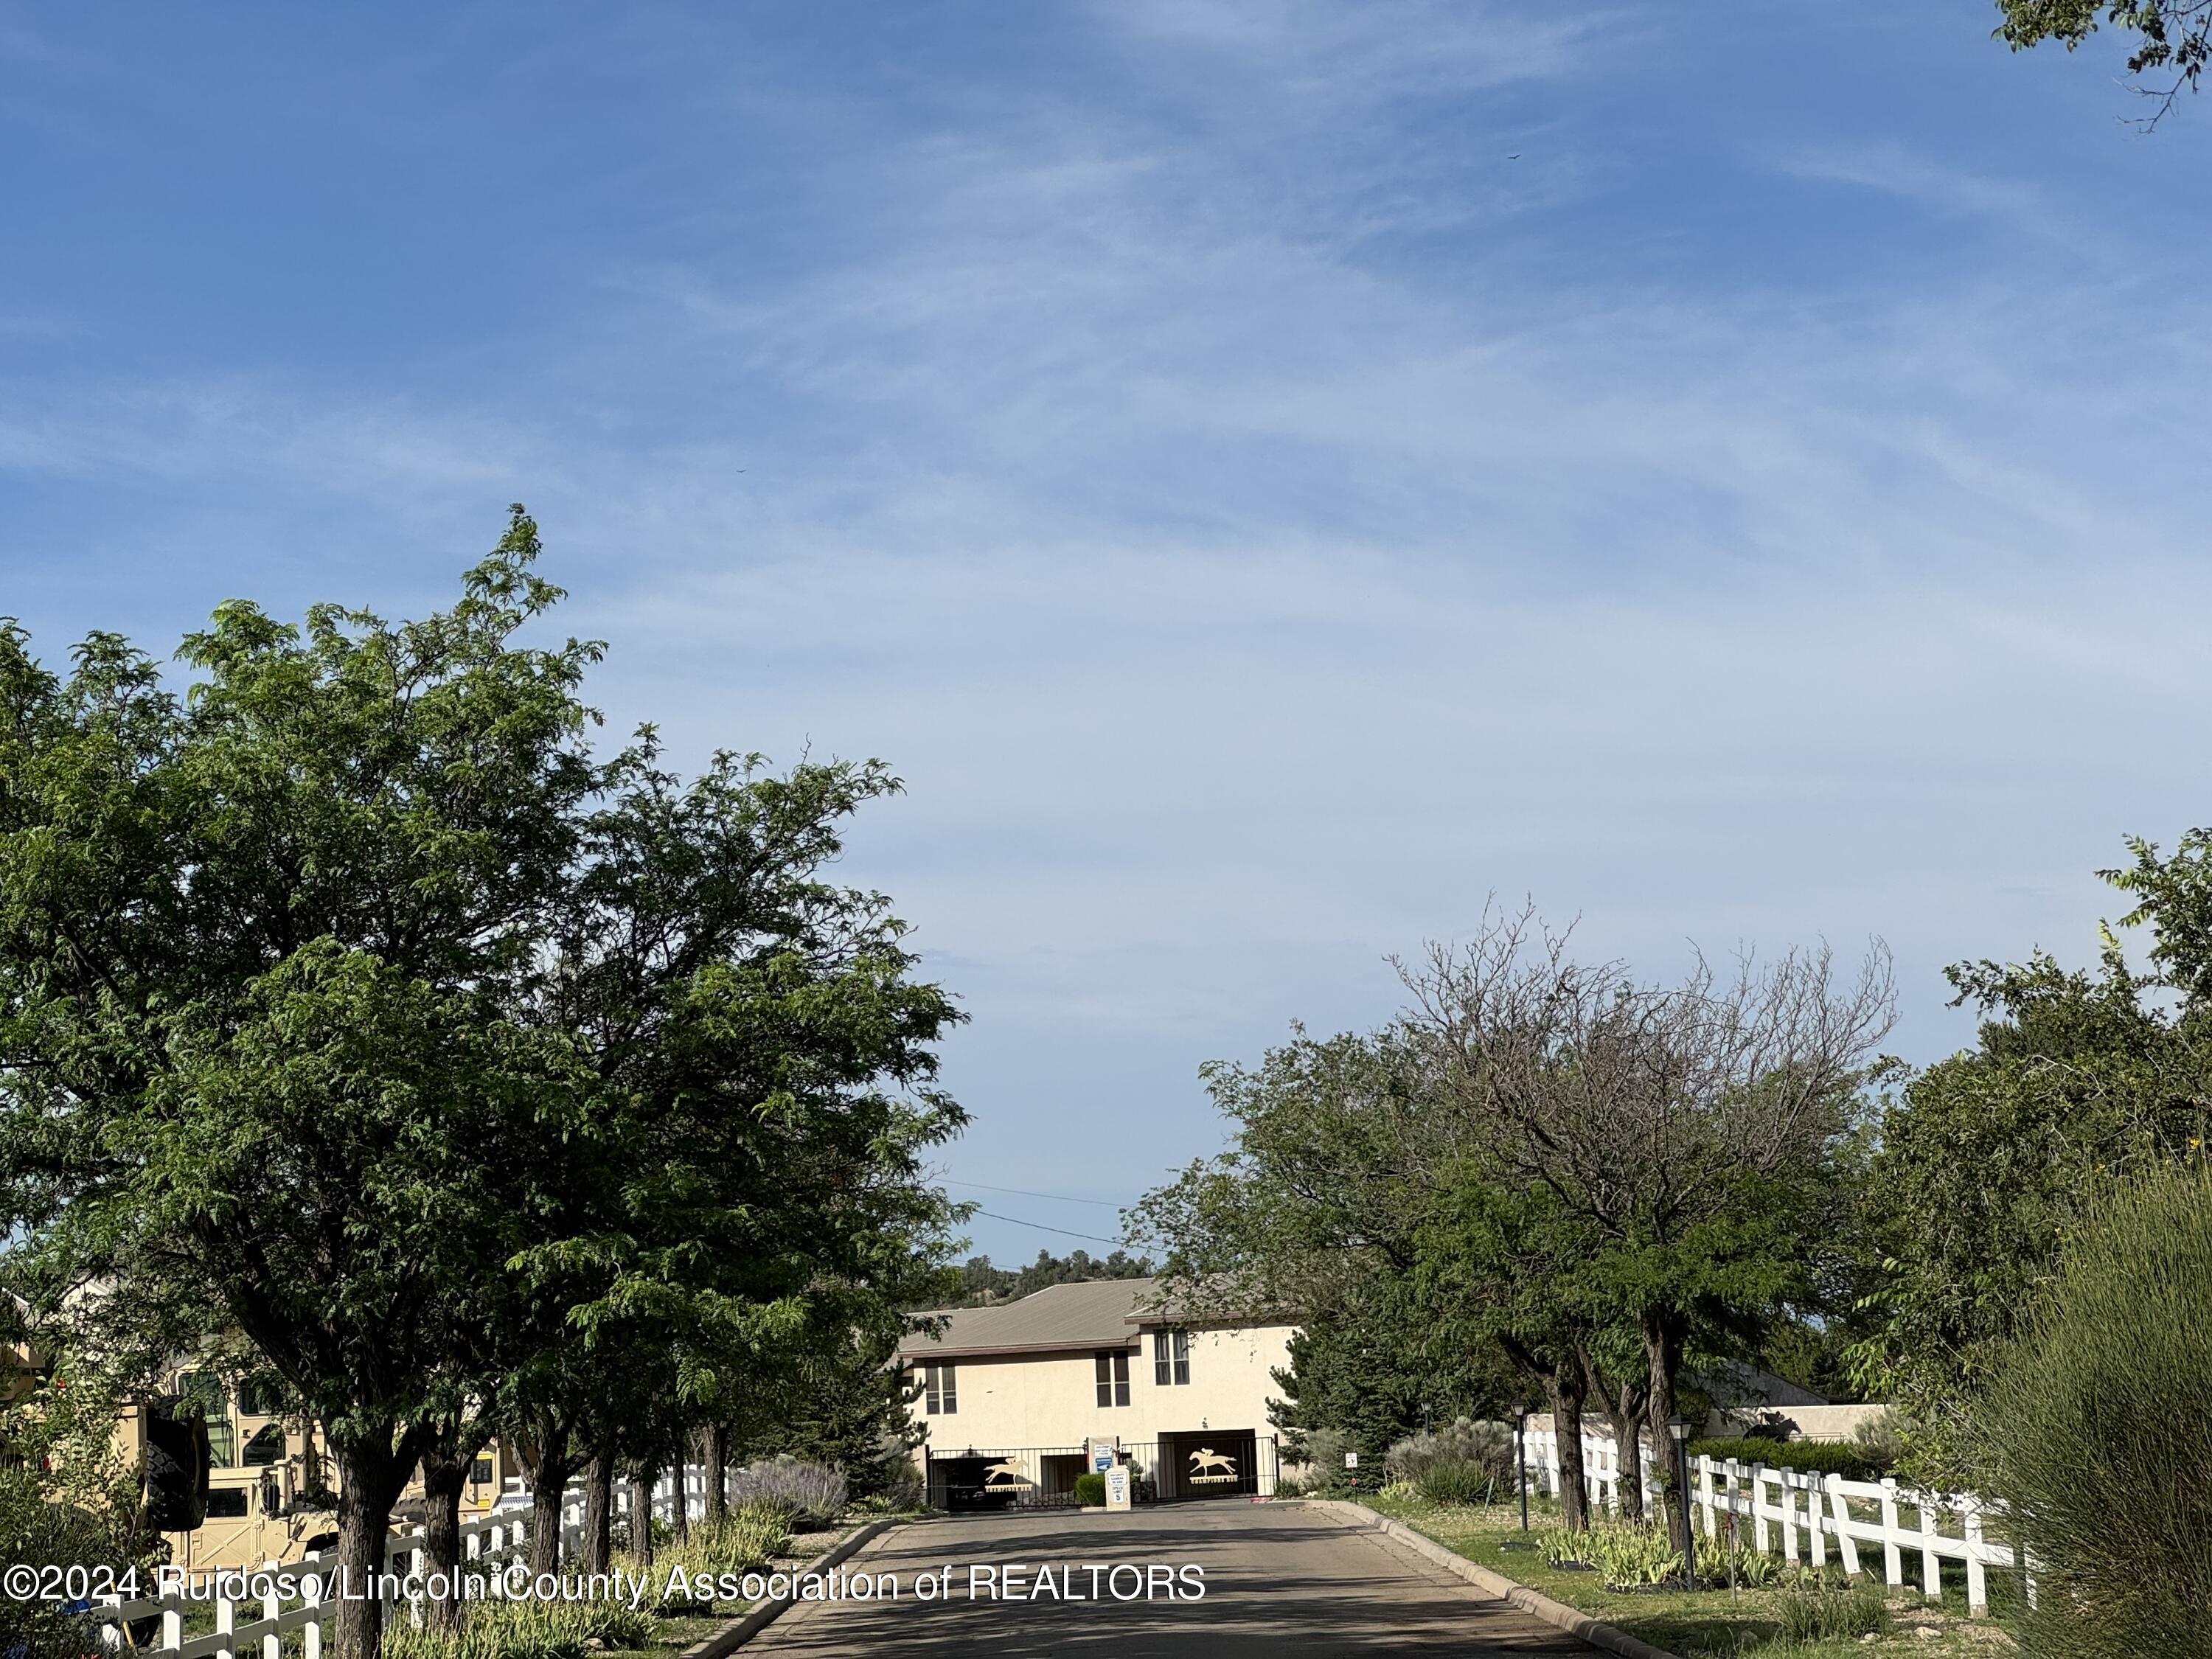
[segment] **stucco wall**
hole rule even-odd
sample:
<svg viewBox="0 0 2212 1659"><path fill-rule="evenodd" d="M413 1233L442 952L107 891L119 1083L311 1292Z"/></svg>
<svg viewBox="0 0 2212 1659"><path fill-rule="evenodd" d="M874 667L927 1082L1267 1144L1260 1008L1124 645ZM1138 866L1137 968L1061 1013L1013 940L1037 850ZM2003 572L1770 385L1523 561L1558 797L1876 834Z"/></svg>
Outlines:
<svg viewBox="0 0 2212 1659"><path fill-rule="evenodd" d="M938 1455L1005 1449L1079 1447L1087 1437L1119 1437L1124 1443L1152 1443L1164 1433L1206 1429L1244 1429L1270 1434L1266 1402L1279 1393L1270 1370L1288 1366L1287 1347L1294 1326L1191 1332L1189 1383L1161 1387L1155 1382L1151 1337L1130 1346L1130 1406L1100 1408L1096 1403L1095 1351L976 1359L955 1356L958 1412L951 1415L927 1416L918 1399L912 1407L915 1420L927 1428L929 1446Z"/></svg>

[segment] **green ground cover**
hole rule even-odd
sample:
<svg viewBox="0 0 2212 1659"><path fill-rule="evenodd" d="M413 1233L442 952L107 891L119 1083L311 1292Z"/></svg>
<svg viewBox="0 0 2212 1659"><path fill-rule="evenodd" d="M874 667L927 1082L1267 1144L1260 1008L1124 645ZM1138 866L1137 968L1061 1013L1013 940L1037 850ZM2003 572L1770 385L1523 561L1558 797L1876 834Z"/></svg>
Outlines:
<svg viewBox="0 0 2212 1659"><path fill-rule="evenodd" d="M1595 1572L1549 1565L1537 1549L1514 1547L1559 1524L1552 1505L1532 1505L1530 1534L1521 1533L1518 1510L1510 1506L1439 1506L1413 1497L1365 1496L1368 1506L1405 1523L1468 1559L1686 1659L1735 1659L1756 1654L1779 1659L1843 1659L1846 1655L1897 1659L1905 1655L2004 1654L2014 1646L2001 1621L2009 1610L2008 1589L1993 1574L1990 1589L1997 1620L1974 1620L1966 1616L1963 1580L1954 1584L1947 1578L1943 1597L1933 1604L1916 1592L1889 1592L1885 1598L1888 1626L1868 1639L1793 1640L1781 1633L1790 1597L1816 1594L1808 1585L1729 1589L1613 1590ZM1843 1594L1840 1570L1831 1565L1829 1595Z"/></svg>

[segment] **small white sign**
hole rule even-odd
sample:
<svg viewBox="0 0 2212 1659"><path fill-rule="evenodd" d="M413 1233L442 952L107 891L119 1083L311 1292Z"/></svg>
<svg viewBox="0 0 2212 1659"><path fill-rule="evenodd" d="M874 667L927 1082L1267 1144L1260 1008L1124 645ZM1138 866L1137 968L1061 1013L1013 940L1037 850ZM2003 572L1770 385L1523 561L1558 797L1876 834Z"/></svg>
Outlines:
<svg viewBox="0 0 2212 1659"><path fill-rule="evenodd" d="M1346 1451L1344 1455L1344 1467L1347 1469L1356 1469L1358 1465L1358 1454L1355 1451Z"/></svg>
<svg viewBox="0 0 2212 1659"><path fill-rule="evenodd" d="M1103 1474L1114 1468L1117 1461L1115 1443L1112 1440L1092 1437L1086 1442L1086 1460L1089 1472Z"/></svg>
<svg viewBox="0 0 2212 1659"><path fill-rule="evenodd" d="M1127 1465L1117 1464L1103 1472L1105 1492L1105 1508L1109 1510L1128 1510L1131 1507L1131 1486L1130 1470Z"/></svg>

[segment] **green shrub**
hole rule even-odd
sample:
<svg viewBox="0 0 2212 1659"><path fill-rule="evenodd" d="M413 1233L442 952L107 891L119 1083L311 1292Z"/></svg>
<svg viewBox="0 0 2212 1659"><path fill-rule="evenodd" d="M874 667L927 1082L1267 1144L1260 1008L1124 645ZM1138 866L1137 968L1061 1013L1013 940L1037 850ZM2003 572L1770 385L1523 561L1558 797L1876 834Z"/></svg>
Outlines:
<svg viewBox="0 0 2212 1659"><path fill-rule="evenodd" d="M2212 1656L2212 1175L2201 1166L2165 1171L2106 1194L2064 1249L2055 1280L2008 1352L1979 1411L1976 1442L1985 1489L2012 1508L2008 1528L2038 1563L2039 1604L2022 1623L2021 1650L2036 1659L2078 1659L2115 1655Z"/></svg>
<svg viewBox="0 0 2212 1659"><path fill-rule="evenodd" d="M1781 1576L1784 1563L1779 1555L1756 1547L1747 1533L1740 1540L1734 1566L1735 1581L1742 1587L1761 1588L1772 1583ZM1724 1541L1700 1546L1701 1549L1717 1552L1709 1558L1700 1555L1707 1568L1701 1576L1725 1581L1729 1572Z"/></svg>
<svg viewBox="0 0 2212 1659"><path fill-rule="evenodd" d="M1106 1499L1104 1474L1096 1471L1087 1471L1078 1475L1073 1485L1073 1492L1077 1504L1083 1507L1103 1507Z"/></svg>
<svg viewBox="0 0 2212 1659"><path fill-rule="evenodd" d="M1512 1428L1502 1423L1460 1418L1446 1427L1424 1431L1394 1443L1384 1454L1384 1464L1387 1475L1420 1486L1430 1468L1443 1464L1476 1465L1499 1485L1510 1480L1513 1464Z"/></svg>
<svg viewBox="0 0 2212 1659"><path fill-rule="evenodd" d="M1563 1529L1551 1529L1539 1534L1534 1541L1546 1563L1554 1567L1588 1564L1587 1533L1577 1534Z"/></svg>
<svg viewBox="0 0 2212 1659"><path fill-rule="evenodd" d="M1691 1459L1705 1455L1719 1462L1733 1458L1741 1464L1763 1463L1768 1467L1822 1475L1832 1474L1851 1480L1878 1480L1887 1470L1875 1464L1867 1448L1857 1443L1800 1441L1779 1442L1764 1438L1744 1437L1729 1439L1717 1438L1694 1441L1686 1448Z"/></svg>
<svg viewBox="0 0 2212 1659"><path fill-rule="evenodd" d="M736 1470L730 1479L730 1495L738 1504L769 1505L780 1509L797 1528L806 1530L830 1527L843 1511L848 1493L846 1479L838 1469L785 1454L780 1454Z"/></svg>
<svg viewBox="0 0 2212 1659"><path fill-rule="evenodd" d="M651 1577L656 1589L667 1583L673 1569L682 1566L687 1578L733 1572L743 1573L764 1568L773 1558L787 1553L793 1544L789 1521L781 1507L756 1502L738 1505L719 1518L693 1522L685 1544L658 1547Z"/></svg>
<svg viewBox="0 0 2212 1659"><path fill-rule="evenodd" d="M1791 1643L1853 1638L1884 1632L1888 1626L1889 1615L1882 1588L1868 1579L1845 1583L1807 1572L1783 1589L1776 1604L1778 1638Z"/></svg>
<svg viewBox="0 0 2212 1659"><path fill-rule="evenodd" d="M1414 1482L1422 1498L1439 1504L1469 1505L1482 1503L1496 1489L1495 1474L1479 1462L1447 1460L1430 1463Z"/></svg>
<svg viewBox="0 0 2212 1659"><path fill-rule="evenodd" d="M1651 1524L1614 1522L1593 1525L1584 1535L1578 1557L1597 1569L1609 1585L1644 1588L1680 1579L1683 1564L1663 1528Z"/></svg>
<svg viewBox="0 0 2212 1659"><path fill-rule="evenodd" d="M410 1628L404 1613L386 1620L383 1659L583 1659L594 1638L608 1648L641 1648L658 1635L650 1616L612 1602L560 1602L493 1600L468 1605L459 1632Z"/></svg>

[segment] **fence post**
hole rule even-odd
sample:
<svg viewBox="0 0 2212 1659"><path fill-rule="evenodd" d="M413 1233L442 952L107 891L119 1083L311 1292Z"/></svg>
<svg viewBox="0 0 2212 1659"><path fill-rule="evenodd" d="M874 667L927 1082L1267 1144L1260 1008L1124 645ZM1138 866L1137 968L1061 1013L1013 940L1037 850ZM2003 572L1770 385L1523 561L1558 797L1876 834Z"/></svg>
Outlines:
<svg viewBox="0 0 2212 1659"><path fill-rule="evenodd" d="M1840 1475L1832 1474L1826 1478L1827 1494L1836 1528L1840 1557L1847 1575L1855 1578L1861 1573L1861 1565L1856 1540L1850 1530L1851 1520L1847 1499L1842 1490L1843 1480Z"/></svg>
<svg viewBox="0 0 2212 1659"><path fill-rule="evenodd" d="M1917 1507L1923 1566L1923 1587L1924 1595L1932 1600L1940 1600L1941 1591L1940 1557L1931 1543L1938 1535L1936 1506L1931 1493L1917 1491L1914 1496Z"/></svg>
<svg viewBox="0 0 2212 1659"><path fill-rule="evenodd" d="M1985 1617L1988 1612L1986 1568L1983 1555L1984 1547L1983 1527L1978 1499L1969 1493L1960 1498L1963 1534L1966 1547L1968 1608L1971 1616Z"/></svg>
<svg viewBox="0 0 2212 1659"><path fill-rule="evenodd" d="M1759 1550L1763 1553L1771 1551L1771 1540L1767 1512L1765 1504L1765 1486L1769 1471L1765 1464L1754 1462L1751 1468L1749 1486L1755 1541Z"/></svg>
<svg viewBox="0 0 2212 1659"><path fill-rule="evenodd" d="M164 1601L161 1619L161 1647L173 1651L182 1645L181 1615L179 1608L173 1601Z"/></svg>
<svg viewBox="0 0 2212 1659"><path fill-rule="evenodd" d="M272 1559L265 1561L264 1571L269 1574L269 1588L261 1599L262 1619L273 1626L281 1615L282 1607L274 1583L280 1565ZM282 1636L278 1630L272 1628L262 1638L262 1659L282 1659Z"/></svg>
<svg viewBox="0 0 2212 1659"><path fill-rule="evenodd" d="M1796 1522L1796 1502L1790 1471L1777 1470L1776 1476L1781 1512L1784 1553L1786 1559L1793 1563L1797 1560Z"/></svg>
<svg viewBox="0 0 2212 1659"><path fill-rule="evenodd" d="M1899 1486L1894 1476L1887 1476L1881 1480L1882 1496L1881 1499L1886 1581L1890 1587L1901 1588L1904 1583L1898 1502Z"/></svg>
<svg viewBox="0 0 2212 1659"><path fill-rule="evenodd" d="M235 1603L230 1597L218 1596L216 1605L216 1631L219 1635L227 1638L235 1629ZM216 1650L222 1659L236 1659L234 1644L230 1640L225 1639L219 1644Z"/></svg>
<svg viewBox="0 0 2212 1659"><path fill-rule="evenodd" d="M320 1659L322 1631L321 1626L324 1582L321 1573L307 1574L301 1582L301 1595L307 1616L302 1626L302 1645L304 1659Z"/></svg>
<svg viewBox="0 0 2212 1659"><path fill-rule="evenodd" d="M1808 1538L1808 1553L1812 1564L1816 1569L1825 1566L1826 1559L1826 1522L1817 1477L1809 1474L1800 1474L1797 1478L1800 1489L1802 1492Z"/></svg>

